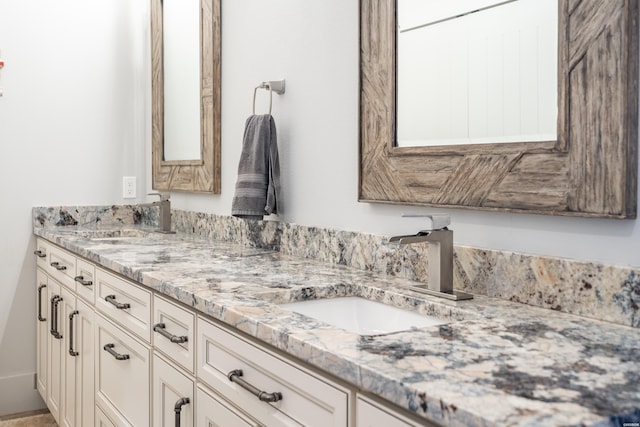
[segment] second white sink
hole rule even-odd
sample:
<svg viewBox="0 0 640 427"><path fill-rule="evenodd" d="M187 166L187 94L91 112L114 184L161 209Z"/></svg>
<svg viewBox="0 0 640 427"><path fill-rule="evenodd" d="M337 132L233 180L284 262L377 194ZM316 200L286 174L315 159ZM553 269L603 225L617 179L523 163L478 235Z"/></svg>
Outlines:
<svg viewBox="0 0 640 427"><path fill-rule="evenodd" d="M280 307L324 322L348 331L362 335L375 335L402 331L420 327L438 325L448 323L437 318L424 315L408 310L399 308L363 298L350 296L324 299L308 300L278 305Z"/></svg>

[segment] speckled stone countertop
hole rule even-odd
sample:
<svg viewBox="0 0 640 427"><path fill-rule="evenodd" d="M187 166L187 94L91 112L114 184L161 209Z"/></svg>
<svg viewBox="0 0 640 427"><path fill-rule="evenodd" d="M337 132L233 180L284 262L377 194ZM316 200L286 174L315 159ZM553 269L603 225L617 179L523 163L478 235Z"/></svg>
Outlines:
<svg viewBox="0 0 640 427"><path fill-rule="evenodd" d="M632 425L640 419L640 330L481 296L458 303L424 296L406 289L415 282L399 278L378 276L365 271L287 256L277 252L212 241L186 234L165 235L154 233L140 237L130 236L119 239L91 240L97 236L119 236L118 231L68 226L33 229L35 234L94 262L188 305L295 357L425 418L448 426L615 426ZM280 308L275 304L299 300L342 295L361 296L439 317L447 324L382 335L360 336Z"/></svg>

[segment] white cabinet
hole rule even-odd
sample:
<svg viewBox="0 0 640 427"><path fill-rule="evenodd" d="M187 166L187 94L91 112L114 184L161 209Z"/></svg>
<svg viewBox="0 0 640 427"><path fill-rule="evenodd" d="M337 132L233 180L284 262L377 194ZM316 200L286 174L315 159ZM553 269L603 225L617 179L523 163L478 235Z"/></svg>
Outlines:
<svg viewBox="0 0 640 427"><path fill-rule="evenodd" d="M62 360L63 366L62 399L61 426L70 427L91 425L94 419L94 408L95 404L94 393L94 322L95 316L93 308L88 305L68 290L62 287L62 309L60 317L61 322L65 322L65 335L63 339Z"/></svg>
<svg viewBox="0 0 640 427"><path fill-rule="evenodd" d="M36 280L36 304L37 316L36 320L37 324L37 364L36 368L37 390L45 402L47 401L48 346L49 332L47 320L49 316L48 303L48 277L41 268L37 268Z"/></svg>
<svg viewBox="0 0 640 427"><path fill-rule="evenodd" d="M153 320L153 342L154 348L160 351L188 372L194 374L195 346L195 314L182 308L166 299L156 295L154 296L153 309L154 313Z"/></svg>
<svg viewBox="0 0 640 427"><path fill-rule="evenodd" d="M64 346L62 339L65 333L64 324L60 319L60 314L62 307L61 285L49 276L48 281L48 299L50 306L48 321L49 325L47 372L47 383L46 402L49 409L58 424L61 424L61 401L63 372L62 353Z"/></svg>
<svg viewBox="0 0 640 427"><path fill-rule="evenodd" d="M94 347L93 342L94 330L93 326L94 308L76 297L74 280L76 260L74 256L61 249L39 242L36 253L38 257L37 318L38 323L37 344L38 348L37 361L38 376L37 387L58 424L67 427L91 425L94 419Z"/></svg>
<svg viewBox="0 0 640 427"><path fill-rule="evenodd" d="M98 313L96 319L96 385L96 401L107 415L119 425L141 427L150 425L150 347L113 323Z"/></svg>
<svg viewBox="0 0 640 427"><path fill-rule="evenodd" d="M100 268L96 268L96 309L124 328L149 344L151 336L151 292L142 288L134 283L107 272Z"/></svg>
<svg viewBox="0 0 640 427"><path fill-rule="evenodd" d="M356 391L298 363L291 358L271 350L257 341L204 316L197 316L195 311L84 260L42 239L38 239L36 252L37 260L37 388L59 425L66 427L99 426L103 427L250 426L413 427L432 425L360 394L355 398Z"/></svg>
<svg viewBox="0 0 640 427"><path fill-rule="evenodd" d="M199 386L196 393L197 408L196 413L197 418L195 426L200 427L225 427L229 426L238 427L259 427L260 424L241 414L237 409L233 408L220 397L214 393Z"/></svg>
<svg viewBox="0 0 640 427"><path fill-rule="evenodd" d="M199 317L197 321L198 338L197 347L197 377L215 391L252 417L267 425L280 426L349 426L349 390L336 384L266 350L234 333L229 332L206 319Z"/></svg>
<svg viewBox="0 0 640 427"><path fill-rule="evenodd" d="M153 427L166 427L193 426L194 421L195 391L195 383L192 378L184 374L157 355L153 356Z"/></svg>

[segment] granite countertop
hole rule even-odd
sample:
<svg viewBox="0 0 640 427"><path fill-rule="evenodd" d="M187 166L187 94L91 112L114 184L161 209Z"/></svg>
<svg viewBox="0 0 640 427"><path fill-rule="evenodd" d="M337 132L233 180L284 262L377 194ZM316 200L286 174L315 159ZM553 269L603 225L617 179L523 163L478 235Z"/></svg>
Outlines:
<svg viewBox="0 0 640 427"><path fill-rule="evenodd" d="M145 235L130 227L123 231L68 226L64 227L34 228L34 234L211 316L293 356L427 419L449 426L622 426L624 421L637 421L640 415L640 329L627 327L481 296L468 301L456 302L429 297L407 290L414 282L400 278L381 276L355 269L287 256L277 252L212 241L186 234L163 235L156 233ZM446 320L446 324L381 335L360 336L278 307L277 303L336 295L356 295L413 309Z"/></svg>

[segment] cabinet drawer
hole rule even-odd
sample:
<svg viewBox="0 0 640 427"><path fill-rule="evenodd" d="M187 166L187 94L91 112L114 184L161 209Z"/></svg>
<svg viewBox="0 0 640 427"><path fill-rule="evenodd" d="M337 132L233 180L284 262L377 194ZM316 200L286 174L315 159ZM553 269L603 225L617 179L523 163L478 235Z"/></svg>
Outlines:
<svg viewBox="0 0 640 427"><path fill-rule="evenodd" d="M118 425L150 426L150 348L146 345L137 340L102 316L98 314L96 322L96 375L95 379L96 393L96 401L113 422Z"/></svg>
<svg viewBox="0 0 640 427"><path fill-rule="evenodd" d="M76 261L76 271L74 279L75 283L75 288L77 295L81 297L92 305L95 303L95 267L93 264L78 258Z"/></svg>
<svg viewBox="0 0 640 427"><path fill-rule="evenodd" d="M261 425L245 417L236 409L228 405L225 400L208 391L206 391L199 386L197 390L197 401L196 412L197 418L195 426L199 427L222 426L253 427L258 427Z"/></svg>
<svg viewBox="0 0 640 427"><path fill-rule="evenodd" d="M154 296L154 301L153 308L154 312L153 321L153 343L154 347L162 352L189 372L194 374L195 339L195 315L192 313L161 297Z"/></svg>
<svg viewBox="0 0 640 427"><path fill-rule="evenodd" d="M271 352L267 352L236 334L227 331L203 318L198 318L197 328L198 332L197 376L214 390L263 424L287 426L299 425L348 426L349 391L318 377ZM257 390L272 394L281 393L281 400L271 403L260 401L258 397L237 382L230 381L229 376L232 371L242 371L240 379L253 386Z"/></svg>
<svg viewBox="0 0 640 427"><path fill-rule="evenodd" d="M41 268L45 271L49 271L49 259L50 247L49 243L44 240L45 239L38 238L36 242L36 250L33 252L36 256L37 262L37 266Z"/></svg>
<svg viewBox="0 0 640 427"><path fill-rule="evenodd" d="M151 292L143 289L131 282L115 276L99 268L96 268L96 308L117 323L130 331L148 343L150 342L151 332L150 322L151 314Z"/></svg>
<svg viewBox="0 0 640 427"><path fill-rule="evenodd" d="M51 245L49 248L49 264L47 270L48 274L69 289L75 290L75 284L74 280L76 269L76 257L68 252L55 246Z"/></svg>

